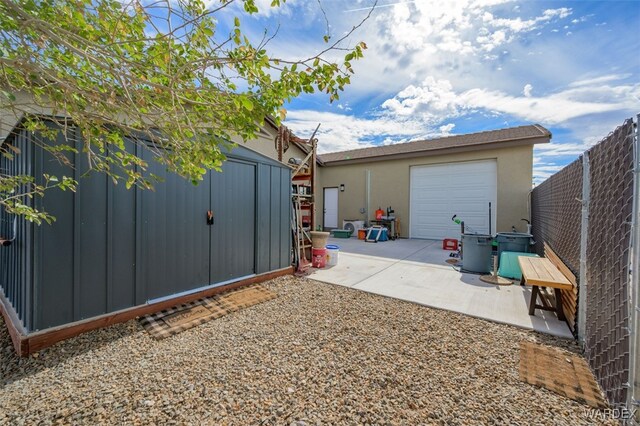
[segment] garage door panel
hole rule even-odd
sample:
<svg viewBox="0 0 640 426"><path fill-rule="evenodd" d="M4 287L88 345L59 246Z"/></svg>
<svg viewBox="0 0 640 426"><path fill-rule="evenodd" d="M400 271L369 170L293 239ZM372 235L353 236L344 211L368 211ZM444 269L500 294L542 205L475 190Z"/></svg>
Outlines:
<svg viewBox="0 0 640 426"><path fill-rule="evenodd" d="M489 231L489 201L495 207L497 195L497 167L495 159L474 162L454 163L410 167L410 235L414 238L459 238L460 227L450 220L455 213L472 230L485 233ZM495 209L493 213L495 224Z"/></svg>

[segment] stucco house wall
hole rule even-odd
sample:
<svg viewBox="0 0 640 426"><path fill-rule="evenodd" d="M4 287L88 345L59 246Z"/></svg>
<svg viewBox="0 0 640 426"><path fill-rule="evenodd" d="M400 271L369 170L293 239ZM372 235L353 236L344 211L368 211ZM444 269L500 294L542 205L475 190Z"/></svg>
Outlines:
<svg viewBox="0 0 640 426"><path fill-rule="evenodd" d="M497 203L496 210L497 228L496 232L510 231L513 225L520 232L526 231L525 223L520 219L528 217L528 197L532 189L533 145L525 145L458 153L437 155L427 155L420 157L364 162L353 164L326 164L318 169L319 178L316 188L316 210L318 214L318 223L323 223L323 188L345 186L344 192L338 192L338 226L346 219L372 220L378 206L384 210L391 205L400 221L401 237L409 237L409 213L410 167L413 166L495 159L497 164ZM370 174L370 201L368 207L366 202L366 180L367 170ZM361 213L360 209L365 209L365 214Z"/></svg>
<svg viewBox="0 0 640 426"><path fill-rule="evenodd" d="M277 132L274 128L268 125L265 125L257 138L243 143L240 139L233 139L233 141L252 150L276 160L277 160L277 150L275 144L275 140ZM307 154L302 151L299 147L292 143L290 143L289 148L283 154L282 162L287 163L290 157L304 159Z"/></svg>

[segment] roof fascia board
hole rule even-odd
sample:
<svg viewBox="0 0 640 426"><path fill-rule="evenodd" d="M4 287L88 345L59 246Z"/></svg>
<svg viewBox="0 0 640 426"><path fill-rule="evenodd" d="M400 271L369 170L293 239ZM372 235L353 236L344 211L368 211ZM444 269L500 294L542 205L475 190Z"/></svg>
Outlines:
<svg viewBox="0 0 640 426"><path fill-rule="evenodd" d="M550 143L550 137L545 136L531 138L511 140L507 141L501 141L490 143L453 147L449 147L437 149L416 151L401 153L366 157L353 159L335 160L323 160L323 165L327 167L351 164L364 163L382 161L422 157L443 155L467 152L480 151L491 149L498 149L546 143Z"/></svg>

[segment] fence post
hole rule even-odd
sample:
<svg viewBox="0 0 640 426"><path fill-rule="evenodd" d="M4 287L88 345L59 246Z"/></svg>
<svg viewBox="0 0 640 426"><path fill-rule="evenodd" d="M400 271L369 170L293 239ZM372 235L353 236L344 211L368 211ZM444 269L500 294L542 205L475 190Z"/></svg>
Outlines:
<svg viewBox="0 0 640 426"><path fill-rule="evenodd" d="M582 207L581 214L580 258L579 284L578 301L578 324L577 329L579 343L584 347L586 323L587 297L587 249L590 190L590 174L589 151L583 153L583 173L582 198L581 203Z"/></svg>
<svg viewBox="0 0 640 426"><path fill-rule="evenodd" d="M640 357L640 306L640 113L636 118L636 129L633 143L634 153L634 165L633 169L634 177L634 194L631 224L632 251L631 272L629 291L629 342L630 346L629 385L627 407L631 410L637 409L635 420L640 425L640 363L637 358Z"/></svg>

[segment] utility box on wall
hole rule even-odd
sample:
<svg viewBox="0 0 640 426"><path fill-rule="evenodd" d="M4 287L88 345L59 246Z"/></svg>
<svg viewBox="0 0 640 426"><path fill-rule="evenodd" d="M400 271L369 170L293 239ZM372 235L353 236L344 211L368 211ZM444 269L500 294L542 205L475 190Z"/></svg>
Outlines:
<svg viewBox="0 0 640 426"><path fill-rule="evenodd" d="M52 190L36 201L38 206L57 218L53 224L35 225L1 211L0 236L15 238L10 246L0 248L0 288L27 333L64 325L133 307L244 279L256 275L289 267L291 263L290 208L291 170L284 164L240 146L229 152L221 172L210 171L198 186L168 171L151 158L151 152L129 141L129 147L149 163L148 172L162 177L164 181L156 184L154 190L126 189L123 183L116 185L104 174L91 172L83 176L88 169L86 155L68 154L73 168L62 165L36 143L39 136L19 127L3 142L12 144L21 151L12 161L3 156L0 163L3 174L29 174L41 180L43 174L58 176L73 174L79 183L76 193ZM70 128L74 138L80 143L78 132Z"/></svg>

